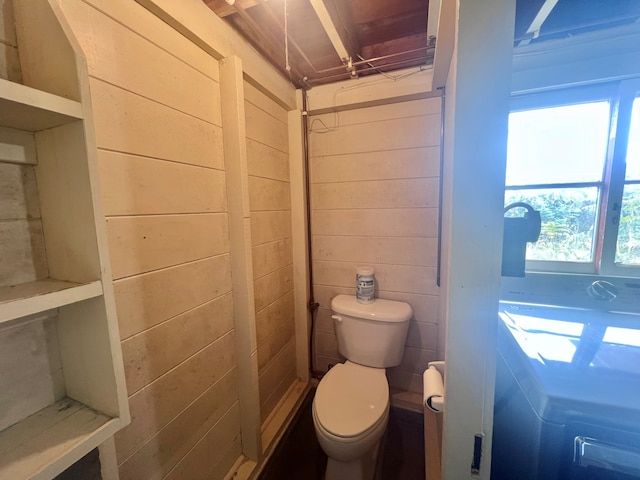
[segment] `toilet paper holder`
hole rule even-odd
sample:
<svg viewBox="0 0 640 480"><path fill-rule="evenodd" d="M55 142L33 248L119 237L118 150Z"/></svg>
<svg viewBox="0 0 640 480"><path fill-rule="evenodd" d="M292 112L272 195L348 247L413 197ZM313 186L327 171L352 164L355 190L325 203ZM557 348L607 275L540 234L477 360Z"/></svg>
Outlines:
<svg viewBox="0 0 640 480"><path fill-rule="evenodd" d="M443 361L428 362L428 366L423 375L423 400L425 407L434 412L441 412L444 410L445 400L445 394L443 378L446 370L446 363Z"/></svg>
<svg viewBox="0 0 640 480"><path fill-rule="evenodd" d="M423 402L424 408L425 465L425 476L426 480L442 480L442 445L443 413L445 402L445 395L443 381L446 370L446 364L443 360L442 361L429 362L428 367L423 376L424 384Z"/></svg>

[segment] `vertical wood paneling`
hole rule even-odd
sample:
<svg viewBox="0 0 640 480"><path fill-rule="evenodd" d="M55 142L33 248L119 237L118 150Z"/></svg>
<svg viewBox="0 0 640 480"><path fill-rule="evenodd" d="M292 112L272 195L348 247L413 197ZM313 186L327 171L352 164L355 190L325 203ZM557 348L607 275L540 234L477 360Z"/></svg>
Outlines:
<svg viewBox="0 0 640 480"><path fill-rule="evenodd" d="M339 293L355 294L354 277L357 265L369 265L375 268L378 297L411 303L414 311L406 344L403 363L389 372L390 385L397 389L421 391L421 375L428 361L436 357L439 289L436 284L437 248L437 232L440 162L440 99L427 99L311 117L310 162L312 218L312 254L314 269L314 295L320 306L317 318L315 340L315 367L324 371L330 363L344 361L338 353L330 310L330 299Z"/></svg>

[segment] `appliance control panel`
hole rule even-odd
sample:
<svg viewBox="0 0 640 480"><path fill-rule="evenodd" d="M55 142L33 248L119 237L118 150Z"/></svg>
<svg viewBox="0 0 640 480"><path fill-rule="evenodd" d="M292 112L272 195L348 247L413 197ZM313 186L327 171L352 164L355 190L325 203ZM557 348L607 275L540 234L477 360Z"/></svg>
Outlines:
<svg viewBox="0 0 640 480"><path fill-rule="evenodd" d="M590 275L570 275L529 273L524 278L502 278L500 299L506 301L590 309L610 311L616 311L640 314L640 278L614 277L609 277Z"/></svg>

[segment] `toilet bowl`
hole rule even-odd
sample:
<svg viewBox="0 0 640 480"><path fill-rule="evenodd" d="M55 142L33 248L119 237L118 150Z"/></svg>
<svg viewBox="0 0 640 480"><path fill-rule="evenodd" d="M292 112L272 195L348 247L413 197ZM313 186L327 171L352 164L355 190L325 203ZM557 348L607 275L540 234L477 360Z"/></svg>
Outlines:
<svg viewBox="0 0 640 480"><path fill-rule="evenodd" d="M328 458L325 480L371 480L374 476L380 441L386 429L389 409L389 388L384 369L399 364L402 359L409 321L413 314L411 307L406 303L380 299L368 304L360 304L355 296L337 295L331 303L339 352L348 360L343 364L336 364L322 379L318 385L313 405L313 420L317 438Z"/></svg>
<svg viewBox="0 0 640 480"><path fill-rule="evenodd" d="M345 364L337 364L324 376L317 389L313 404L313 418L317 439L328 457L327 470L325 476L326 480L363 480L373 478L380 441L386 429L389 411L389 391L384 369L368 367L347 361Z"/></svg>

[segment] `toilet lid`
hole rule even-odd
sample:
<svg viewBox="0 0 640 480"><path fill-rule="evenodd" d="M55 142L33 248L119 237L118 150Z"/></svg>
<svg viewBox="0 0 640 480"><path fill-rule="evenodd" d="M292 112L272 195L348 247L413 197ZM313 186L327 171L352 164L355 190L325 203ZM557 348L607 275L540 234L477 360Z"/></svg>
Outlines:
<svg viewBox="0 0 640 480"><path fill-rule="evenodd" d="M389 391L384 369L372 368L348 362L344 364L337 364L324 376L317 389L314 400L317 418L324 429L334 435L342 437L351 437L359 435L374 426L382 417L386 411L389 399Z"/></svg>

